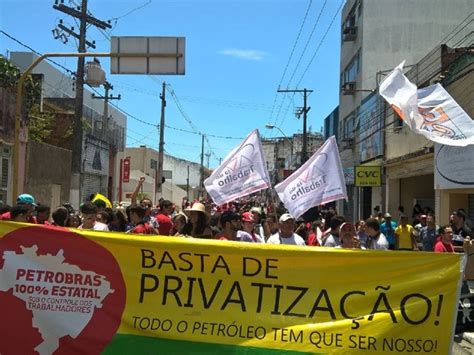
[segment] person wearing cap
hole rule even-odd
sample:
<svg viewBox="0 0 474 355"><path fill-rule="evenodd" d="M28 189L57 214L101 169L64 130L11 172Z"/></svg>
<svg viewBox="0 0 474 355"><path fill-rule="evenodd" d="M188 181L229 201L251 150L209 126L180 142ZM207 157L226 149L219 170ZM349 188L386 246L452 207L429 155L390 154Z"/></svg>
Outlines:
<svg viewBox="0 0 474 355"><path fill-rule="evenodd" d="M242 215L242 231L240 231L238 231L237 236L238 240L239 239L243 238L240 236L241 232L245 232L251 236L253 242L258 243L265 243L264 239L258 234L255 231L255 222L254 217L251 212L244 212Z"/></svg>
<svg viewBox="0 0 474 355"><path fill-rule="evenodd" d="M305 246L305 240L295 233L294 234L295 224L295 219L292 215L288 213L283 213L279 219L279 231L275 234L274 234L267 240L267 244L277 244L296 245Z"/></svg>
<svg viewBox="0 0 474 355"><path fill-rule="evenodd" d="M237 213L231 210L228 210L221 214L220 223L222 227L222 231L216 235L215 239L221 240L238 241L249 242L253 242L251 235L246 232L241 230L241 216Z"/></svg>
<svg viewBox="0 0 474 355"><path fill-rule="evenodd" d="M455 211L454 210L452 218L451 226L453 234L453 246L463 246L465 237L474 238L473 230L467 226L465 222L466 218L466 214L463 209L459 209Z"/></svg>
<svg viewBox="0 0 474 355"><path fill-rule="evenodd" d="M23 204L17 204L12 207L11 212L11 221L16 222L28 223L30 216L31 218L31 213L27 205Z"/></svg>
<svg viewBox="0 0 474 355"><path fill-rule="evenodd" d="M36 224L38 223L36 218L33 214L34 211L37 206L37 205L33 196L29 194L20 194L17 198L16 202L18 206L19 205L24 205L28 208L29 212L29 214L28 212L29 217L27 222L30 223ZM8 220L12 219L12 217L10 212L6 212L1 215L0 216L0 220Z"/></svg>
<svg viewBox="0 0 474 355"><path fill-rule="evenodd" d="M212 238L212 231L209 225L209 215L206 211L205 207L202 203L198 202L194 202L191 208L184 209L184 211L187 216L192 227L191 226L190 236L200 238L208 239Z"/></svg>
<svg viewBox="0 0 474 355"><path fill-rule="evenodd" d="M389 249L394 250L395 248L396 241L395 234L395 229L397 228L397 224L396 222L392 220L392 218L391 214L387 212L384 216L385 221L384 222L380 224L380 230L386 237L388 241L389 245Z"/></svg>
<svg viewBox="0 0 474 355"><path fill-rule="evenodd" d="M408 224L408 216L402 215L400 218L400 222L399 226L395 230L395 237L396 241L395 248L397 250L419 250L413 233L414 229L412 225Z"/></svg>

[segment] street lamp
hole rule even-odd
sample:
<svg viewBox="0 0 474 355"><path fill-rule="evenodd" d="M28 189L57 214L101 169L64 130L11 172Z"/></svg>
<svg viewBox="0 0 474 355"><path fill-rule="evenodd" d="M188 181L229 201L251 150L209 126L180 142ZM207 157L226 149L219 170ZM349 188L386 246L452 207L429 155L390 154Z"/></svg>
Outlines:
<svg viewBox="0 0 474 355"><path fill-rule="evenodd" d="M265 127L269 129L272 129L276 128L290 144L290 170L293 166L293 143L278 126L273 125L269 124L266 124Z"/></svg>

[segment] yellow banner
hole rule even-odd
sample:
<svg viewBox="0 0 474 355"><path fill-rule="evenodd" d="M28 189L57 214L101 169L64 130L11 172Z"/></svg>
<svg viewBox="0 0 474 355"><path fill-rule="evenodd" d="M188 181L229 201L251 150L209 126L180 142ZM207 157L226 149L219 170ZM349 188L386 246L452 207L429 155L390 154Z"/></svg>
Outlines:
<svg viewBox="0 0 474 355"><path fill-rule="evenodd" d="M222 351L257 349L261 352L292 352L371 354L411 352L425 354L450 352L461 272L461 257L453 254L351 250L272 245L100 232L92 232L0 222L0 313L2 317L0 353L26 353L34 349L41 354L52 353L59 349L63 352L108 353L132 351L138 353L161 349L191 352L206 344Z"/></svg>

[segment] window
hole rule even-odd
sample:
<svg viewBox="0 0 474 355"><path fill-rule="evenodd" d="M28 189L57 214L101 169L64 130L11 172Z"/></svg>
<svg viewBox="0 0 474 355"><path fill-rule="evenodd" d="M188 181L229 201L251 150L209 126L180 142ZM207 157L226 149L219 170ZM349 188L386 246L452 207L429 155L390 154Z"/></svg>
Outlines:
<svg viewBox="0 0 474 355"><path fill-rule="evenodd" d="M341 128L341 135L342 139L354 138L355 120L355 111L354 111L344 119L343 124Z"/></svg>
<svg viewBox="0 0 474 355"><path fill-rule="evenodd" d="M150 162L150 169L154 169L156 170L158 165L157 164L157 160L151 159Z"/></svg>
<svg viewBox="0 0 474 355"><path fill-rule="evenodd" d="M355 82L357 78L361 65L360 60L361 58L360 49L351 61L347 66L343 73L342 82L343 84L353 82Z"/></svg>
<svg viewBox="0 0 474 355"><path fill-rule="evenodd" d="M361 1L357 1L352 8L348 14L345 20L342 24L342 32L341 30L342 37L342 41L354 41L357 36L357 30L358 20L361 15L362 6Z"/></svg>

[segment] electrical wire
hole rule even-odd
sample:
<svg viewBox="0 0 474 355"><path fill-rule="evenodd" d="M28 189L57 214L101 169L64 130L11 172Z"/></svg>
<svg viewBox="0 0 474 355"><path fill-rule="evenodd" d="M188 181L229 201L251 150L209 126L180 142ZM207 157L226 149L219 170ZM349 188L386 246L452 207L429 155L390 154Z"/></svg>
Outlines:
<svg viewBox="0 0 474 355"><path fill-rule="evenodd" d="M312 4L312 0L310 0L305 14L298 33L289 57L278 85L278 88L280 88L285 76L290 63L294 53L296 47L302 32L305 23L310 9ZM269 120L272 121L273 113L277 98L278 94L278 92L276 92L272 106Z"/></svg>
<svg viewBox="0 0 474 355"><path fill-rule="evenodd" d="M113 17L109 20L118 20L123 18L133 13L134 12L139 10L147 6L152 3L152 0L149 0L147 1L141 5L134 8L133 8L124 14L120 16L114 17Z"/></svg>
<svg viewBox="0 0 474 355"><path fill-rule="evenodd" d="M316 21L308 38L303 50L290 78L288 82L287 87L289 87L300 65L304 55L305 54L313 35L321 18L323 12L327 3L327 0L325 0L320 11Z"/></svg>
<svg viewBox="0 0 474 355"><path fill-rule="evenodd" d="M324 42L324 41L335 21L345 2L345 0L342 0L338 9L332 19L326 31L320 41L314 53L299 80L296 86L297 87L298 87L303 79L319 51L319 50Z"/></svg>

